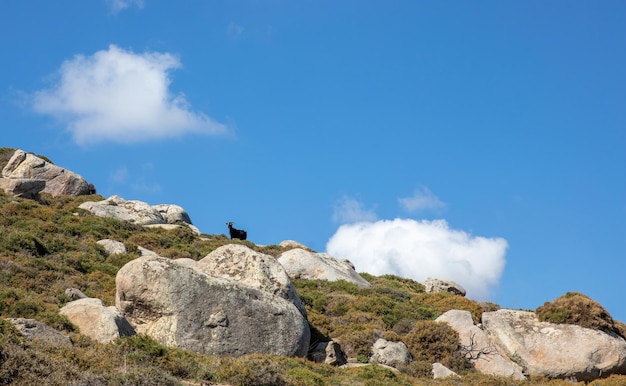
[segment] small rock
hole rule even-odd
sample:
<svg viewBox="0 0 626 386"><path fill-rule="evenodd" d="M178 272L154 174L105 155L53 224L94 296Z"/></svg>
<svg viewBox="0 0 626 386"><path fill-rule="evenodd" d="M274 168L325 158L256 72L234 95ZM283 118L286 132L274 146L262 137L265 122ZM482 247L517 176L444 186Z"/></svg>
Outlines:
<svg viewBox="0 0 626 386"><path fill-rule="evenodd" d="M109 239L97 240L97 244L101 245L105 250L108 256L109 255L122 254L127 253L127 249L123 243L115 240Z"/></svg>
<svg viewBox="0 0 626 386"><path fill-rule="evenodd" d="M326 342L321 342L316 345L315 346L308 355L309 359L317 363L323 363L334 366L341 366L347 363L347 359L339 344L334 341L330 341Z"/></svg>
<svg viewBox="0 0 626 386"><path fill-rule="evenodd" d="M432 370L433 378L436 379L440 379L454 377L459 377L459 375L453 371L449 369L440 363L437 362L432 364Z"/></svg>
<svg viewBox="0 0 626 386"><path fill-rule="evenodd" d="M425 292L432 292L430 293L439 292L448 292L456 295L465 296L466 292L462 286L455 282L451 280L447 280L432 278L427 278L424 284L425 288Z"/></svg>
<svg viewBox="0 0 626 386"><path fill-rule="evenodd" d="M370 363L376 363L391 366L396 368L399 366L409 364L412 358L406 345L402 342L393 342L380 338L374 344L372 348L372 355L370 359Z"/></svg>
<svg viewBox="0 0 626 386"><path fill-rule="evenodd" d="M88 298L83 292L78 289L74 288L66 288L65 293L68 297L72 301L85 298Z"/></svg>

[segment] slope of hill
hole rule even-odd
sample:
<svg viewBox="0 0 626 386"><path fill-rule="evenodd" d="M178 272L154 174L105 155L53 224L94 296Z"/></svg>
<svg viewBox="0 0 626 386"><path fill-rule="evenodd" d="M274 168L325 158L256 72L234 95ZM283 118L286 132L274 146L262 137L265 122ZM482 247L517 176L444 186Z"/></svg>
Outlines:
<svg viewBox="0 0 626 386"><path fill-rule="evenodd" d="M116 273L123 265L139 256L138 246L150 249L165 257L200 259L220 246L231 243L241 243L257 251L274 256L290 249L276 245L258 246L248 241L233 241L222 235L197 235L188 228L172 229L148 228L109 218L97 217L77 208L84 201L94 200L94 196L51 196L43 193L38 201L13 197L0 191L0 384L101 385L207 385L219 382L234 385L505 385L572 384L561 380L535 379L516 381L483 375L474 372L459 345L457 333L445 323L433 322L436 317L451 309L469 310L477 323L483 311L498 308L495 304L482 305L463 297L445 293L425 293L423 285L412 280L390 275L378 277L362 274L372 285L365 289L343 281L293 280L299 295L306 305L314 342L331 338L340 343L347 355L358 362L366 363L373 343L381 337L391 341L402 340L407 345L415 361L396 372L378 365L349 368L338 368L304 359L255 354L236 358L202 355L163 346L143 335L121 338L110 344L101 344L82 335L70 321L59 314L59 309L70 300L64 290L77 287L88 296L101 299L108 305L114 305ZM72 346L55 345L42 340L27 339L8 322L8 318L35 319L71 337ZM431 365L436 361L463 375L463 379L432 380ZM96 241L106 238L121 240L126 246L128 253L108 256ZM626 384L626 377L612 376L597 385ZM4 153L0 152L0 167Z"/></svg>

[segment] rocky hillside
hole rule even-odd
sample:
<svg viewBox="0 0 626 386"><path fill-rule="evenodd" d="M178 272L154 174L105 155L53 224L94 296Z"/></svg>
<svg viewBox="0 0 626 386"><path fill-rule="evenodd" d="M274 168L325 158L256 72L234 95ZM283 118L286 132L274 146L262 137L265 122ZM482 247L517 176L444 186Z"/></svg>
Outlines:
<svg viewBox="0 0 626 386"><path fill-rule="evenodd" d="M107 198L90 193L86 180L40 156L5 148L0 150L0 343L0 384L101 385L419 385L515 385L626 384L626 330L621 322L614 321L602 306L582 294L570 293L533 311L500 309L496 304L480 304L464 297L464 291L458 284L437 278L423 283L391 275L377 277L355 271L352 265L292 241L266 247L217 235L201 234L182 207L170 204L153 206L115 196Z"/></svg>

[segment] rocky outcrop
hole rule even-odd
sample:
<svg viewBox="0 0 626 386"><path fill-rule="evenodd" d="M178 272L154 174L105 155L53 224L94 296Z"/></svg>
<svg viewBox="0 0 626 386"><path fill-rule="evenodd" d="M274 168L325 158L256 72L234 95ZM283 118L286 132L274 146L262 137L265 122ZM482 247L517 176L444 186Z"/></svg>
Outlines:
<svg viewBox="0 0 626 386"><path fill-rule="evenodd" d="M164 345L185 349L205 354L237 356L254 353L262 353L291 356L305 356L309 346L310 332L307 320L293 304L282 297L226 279L213 277L189 265L188 259L180 264L173 260L157 256L143 256L128 263L119 270L116 279L116 306L139 333L147 335Z"/></svg>
<svg viewBox="0 0 626 386"><path fill-rule="evenodd" d="M167 224L175 224L178 222L180 222L188 224L192 224L191 220L188 214L181 206L170 204L159 204L152 207L159 212Z"/></svg>
<svg viewBox="0 0 626 386"><path fill-rule="evenodd" d="M396 368L400 366L409 364L412 359L409 351L406 345L402 342L393 342L380 338L374 344L372 348L372 355L370 358L370 363L375 363L390 366Z"/></svg>
<svg viewBox="0 0 626 386"><path fill-rule="evenodd" d="M240 244L229 244L218 248L199 261L195 268L212 276L229 280L282 297L294 304L305 318L307 317L305 305L299 297L289 277L280 263L272 256L260 253Z"/></svg>
<svg viewBox="0 0 626 386"><path fill-rule="evenodd" d="M195 234L200 234L200 231L192 225L188 214L180 206L167 204L161 204L153 206L141 201L135 200L125 200L124 198L114 195L105 200L85 202L78 207L84 209L97 216L104 217L109 217L139 225L164 227L170 229L180 227L179 223L184 222Z"/></svg>
<svg viewBox="0 0 626 386"><path fill-rule="evenodd" d="M54 196L64 195L75 196L89 193L88 184L80 175L50 163L44 159L17 149L2 171L2 178L9 180L16 180L16 182L7 182L10 184L15 184L14 191L24 190L30 187L27 191L34 192L40 185L43 180L45 187L40 191L48 193ZM0 184L0 186L4 186L8 183L5 181ZM34 182L27 182L32 179ZM20 186L18 190L16 186Z"/></svg>
<svg viewBox="0 0 626 386"><path fill-rule="evenodd" d="M371 285L356 272L351 262L347 260L338 260L325 253L317 253L297 248L285 252L280 255L278 259L279 263L284 267L290 277L295 279L314 280L318 279L321 280L333 281L344 280L355 284L361 287L368 287Z"/></svg>
<svg viewBox="0 0 626 386"><path fill-rule="evenodd" d="M85 202L78 207L86 210L97 216L104 217L110 217L140 225L157 224L166 223L160 212L145 202L134 200L126 200L121 197L114 195L105 200L95 202L91 201Z"/></svg>
<svg viewBox="0 0 626 386"><path fill-rule="evenodd" d="M615 373L626 374L626 342L623 338L600 331L567 324L554 324L538 321L534 312L529 312L503 309L493 312L482 313L483 328L494 344L510 358L522 366L526 374L555 378L575 379L579 381L588 381Z"/></svg>
<svg viewBox="0 0 626 386"><path fill-rule="evenodd" d="M313 361L317 363L324 363L333 366L341 366L347 364L347 359L339 344L334 341L329 341L325 342L321 342L312 347L307 357L308 359Z"/></svg>
<svg viewBox="0 0 626 386"><path fill-rule="evenodd" d="M452 310L446 312L436 319L437 322L444 322L449 324L459 335L460 343L464 348L466 355L470 360L476 370L484 374L494 375L519 380L526 379L520 366L501 354L493 345L483 330L474 325L470 311Z"/></svg>
<svg viewBox="0 0 626 386"><path fill-rule="evenodd" d="M79 328L80 333L100 342L105 343L109 343L120 337L134 335L135 331L125 318L121 315L115 307L106 307L100 299L90 298L84 298L68 303L59 311L61 315L65 315L71 322Z"/></svg>
<svg viewBox="0 0 626 386"><path fill-rule="evenodd" d="M16 329L21 332L24 337L30 340L39 340L60 347L71 347L72 343L69 337L50 327L42 322L33 319L15 318L9 318L8 321L13 324Z"/></svg>
<svg viewBox="0 0 626 386"><path fill-rule="evenodd" d="M425 292L448 292L456 295L465 296L466 292L462 286L455 282L451 280L446 280L434 278L427 278L425 282L423 283L425 287Z"/></svg>
<svg viewBox="0 0 626 386"><path fill-rule="evenodd" d="M280 248L281 247L286 248L299 248L307 250L309 248L302 244L296 241L292 240L285 240L279 243Z"/></svg>

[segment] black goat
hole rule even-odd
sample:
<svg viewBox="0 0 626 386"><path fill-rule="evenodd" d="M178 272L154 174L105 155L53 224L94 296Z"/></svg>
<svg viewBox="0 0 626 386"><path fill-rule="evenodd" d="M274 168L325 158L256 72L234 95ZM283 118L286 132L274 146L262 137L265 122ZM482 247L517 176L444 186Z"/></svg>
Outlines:
<svg viewBox="0 0 626 386"><path fill-rule="evenodd" d="M233 222L228 222L227 225L229 229L231 239L235 239L246 240L247 236L247 232L244 230L240 230L233 227Z"/></svg>

